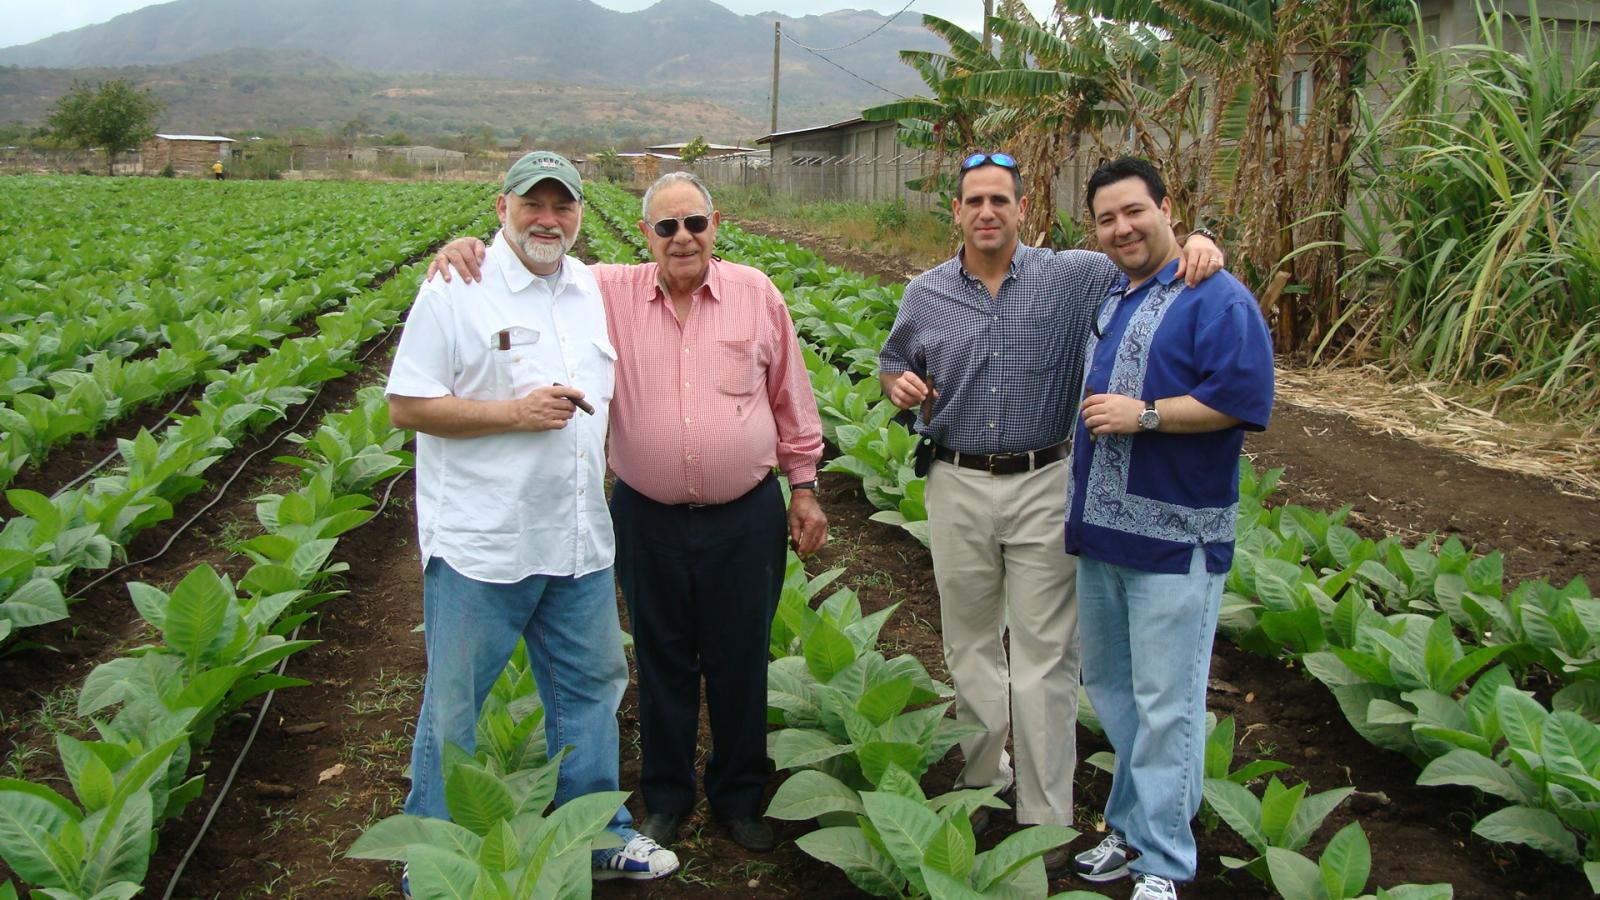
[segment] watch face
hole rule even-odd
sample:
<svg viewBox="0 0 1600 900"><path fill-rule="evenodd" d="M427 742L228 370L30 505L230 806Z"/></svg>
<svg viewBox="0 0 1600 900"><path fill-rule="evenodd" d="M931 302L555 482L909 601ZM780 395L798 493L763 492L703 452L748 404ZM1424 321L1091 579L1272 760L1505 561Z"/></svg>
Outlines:
<svg viewBox="0 0 1600 900"><path fill-rule="evenodd" d="M1138 419L1139 426L1143 429L1152 431L1158 428L1160 423L1160 415L1155 409L1146 409L1140 415Z"/></svg>

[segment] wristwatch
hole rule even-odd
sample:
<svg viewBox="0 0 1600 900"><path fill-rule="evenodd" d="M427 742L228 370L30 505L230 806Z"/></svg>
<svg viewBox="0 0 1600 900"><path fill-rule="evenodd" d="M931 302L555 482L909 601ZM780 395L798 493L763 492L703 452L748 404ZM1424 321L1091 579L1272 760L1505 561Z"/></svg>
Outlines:
<svg viewBox="0 0 1600 900"><path fill-rule="evenodd" d="M1219 246L1220 246L1220 240L1215 232L1208 228L1203 226L1199 226L1190 230L1185 239L1189 236L1199 235L1206 237Z"/></svg>
<svg viewBox="0 0 1600 900"><path fill-rule="evenodd" d="M1141 430L1153 432L1159 430L1161 423L1161 417L1156 407L1155 399L1146 400L1145 408L1138 417L1137 423Z"/></svg>
<svg viewBox="0 0 1600 900"><path fill-rule="evenodd" d="M818 488L818 484L816 480L789 484L791 492L798 490L806 490L810 491L815 495L819 493Z"/></svg>

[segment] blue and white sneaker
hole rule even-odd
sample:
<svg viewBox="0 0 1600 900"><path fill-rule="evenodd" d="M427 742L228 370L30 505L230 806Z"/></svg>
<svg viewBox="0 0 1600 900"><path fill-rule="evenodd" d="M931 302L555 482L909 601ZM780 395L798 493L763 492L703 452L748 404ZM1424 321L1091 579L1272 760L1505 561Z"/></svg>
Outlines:
<svg viewBox="0 0 1600 900"><path fill-rule="evenodd" d="M411 897L411 891L409 885L409 863L403 867L400 883L402 895L407 898Z"/></svg>
<svg viewBox="0 0 1600 900"><path fill-rule="evenodd" d="M637 832L632 832L624 847L613 851L601 861L596 862L593 869L593 880L600 881L622 878L636 880L651 880L661 878L671 874L679 868L679 860L675 853L662 847L652 838Z"/></svg>

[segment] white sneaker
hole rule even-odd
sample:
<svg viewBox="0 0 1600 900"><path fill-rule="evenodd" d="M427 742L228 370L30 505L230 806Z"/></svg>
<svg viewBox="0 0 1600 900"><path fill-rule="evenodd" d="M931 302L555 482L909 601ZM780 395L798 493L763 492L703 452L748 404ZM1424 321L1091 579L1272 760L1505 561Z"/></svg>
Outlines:
<svg viewBox="0 0 1600 900"><path fill-rule="evenodd" d="M1141 874L1136 877L1134 892L1130 896L1130 900L1179 900L1174 882L1164 877L1147 874Z"/></svg>
<svg viewBox="0 0 1600 900"><path fill-rule="evenodd" d="M1096 883L1114 881L1127 876L1129 871L1128 864L1132 853L1121 834L1112 831L1095 847L1074 856L1074 869L1077 875L1085 880Z"/></svg>
<svg viewBox="0 0 1600 900"><path fill-rule="evenodd" d="M622 878L636 880L649 880L661 878L671 874L679 868L679 859L673 851L663 848L653 839L641 833L635 833L624 846L607 857L604 863L594 865L593 880L598 881Z"/></svg>

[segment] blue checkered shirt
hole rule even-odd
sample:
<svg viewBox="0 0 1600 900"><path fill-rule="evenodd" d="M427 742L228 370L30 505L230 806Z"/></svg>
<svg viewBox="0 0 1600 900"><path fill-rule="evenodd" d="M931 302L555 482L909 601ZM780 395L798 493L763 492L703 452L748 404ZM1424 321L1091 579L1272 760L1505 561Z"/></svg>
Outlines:
<svg viewBox="0 0 1600 900"><path fill-rule="evenodd" d="M930 375L939 394L930 423L916 426L939 444L962 453L1011 453L1048 448L1070 437L1077 413L1085 350L1093 312L1122 274L1104 254L1081 250L1057 251L1018 245L996 298L982 281L966 272L959 255L921 274L908 285L892 329L879 356L881 373L912 371L925 379Z"/></svg>

